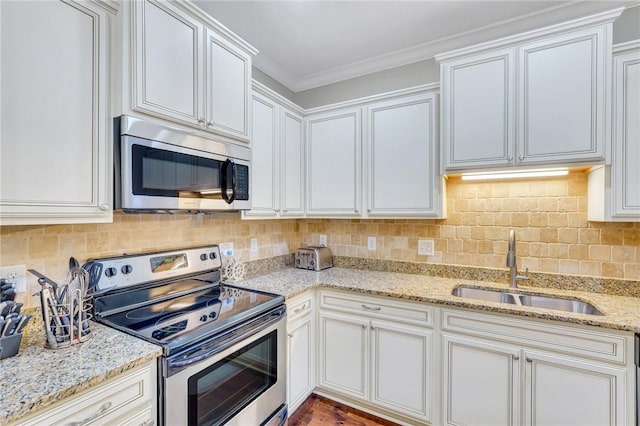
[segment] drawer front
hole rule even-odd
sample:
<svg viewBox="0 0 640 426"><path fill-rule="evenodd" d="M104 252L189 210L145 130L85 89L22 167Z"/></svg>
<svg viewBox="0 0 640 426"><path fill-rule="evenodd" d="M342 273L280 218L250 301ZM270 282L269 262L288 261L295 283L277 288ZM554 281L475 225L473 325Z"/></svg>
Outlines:
<svg viewBox="0 0 640 426"><path fill-rule="evenodd" d="M301 295L297 296L286 302L287 307L287 311L288 321L293 321L306 315L313 311L313 295L310 291Z"/></svg>
<svg viewBox="0 0 640 426"><path fill-rule="evenodd" d="M608 333L576 327L543 323L535 321L524 320L499 315L444 309L442 313L442 330L487 338L512 343L517 343L527 347L544 349L567 354L623 364L627 363L627 337L613 333Z"/></svg>
<svg viewBox="0 0 640 426"><path fill-rule="evenodd" d="M321 309L328 309L362 315L365 314L370 317L384 319L399 321L420 326L424 326L433 327L433 316L434 308L430 306L423 304L402 301L390 298L363 296L357 294L328 291L320 291L320 305Z"/></svg>
<svg viewBox="0 0 640 426"><path fill-rule="evenodd" d="M153 407L155 394L155 366L149 365L133 373L127 373L124 377L120 377L106 384L95 387L81 395L64 401L58 406L48 410L34 418L20 424L29 425L56 425L85 424L89 425L110 424L125 413L138 407Z"/></svg>

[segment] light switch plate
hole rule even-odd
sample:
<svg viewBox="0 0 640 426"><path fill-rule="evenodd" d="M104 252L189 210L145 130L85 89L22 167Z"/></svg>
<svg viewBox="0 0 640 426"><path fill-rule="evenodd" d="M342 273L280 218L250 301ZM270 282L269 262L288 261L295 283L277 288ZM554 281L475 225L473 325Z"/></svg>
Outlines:
<svg viewBox="0 0 640 426"><path fill-rule="evenodd" d="M219 244L220 253L223 258L225 257L229 257L234 255L234 246L232 242L227 242L229 243L223 243Z"/></svg>
<svg viewBox="0 0 640 426"><path fill-rule="evenodd" d="M327 235L323 234L322 233L319 237L319 245L322 246L326 247L327 245Z"/></svg>
<svg viewBox="0 0 640 426"><path fill-rule="evenodd" d="M368 237L368 250L371 251L375 251L376 249L376 237L372 236Z"/></svg>
<svg viewBox="0 0 640 426"><path fill-rule="evenodd" d="M258 242L257 238L251 238L250 252L253 253L257 253L258 251Z"/></svg>
<svg viewBox="0 0 640 426"><path fill-rule="evenodd" d="M434 256L434 241L432 240L418 240L418 255Z"/></svg>

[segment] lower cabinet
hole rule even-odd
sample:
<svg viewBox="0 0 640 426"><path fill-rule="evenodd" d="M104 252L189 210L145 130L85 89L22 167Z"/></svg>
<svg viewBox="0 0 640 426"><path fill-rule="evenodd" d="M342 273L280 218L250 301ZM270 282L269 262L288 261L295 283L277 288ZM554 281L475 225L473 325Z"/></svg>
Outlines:
<svg viewBox="0 0 640 426"><path fill-rule="evenodd" d="M287 352L288 356L287 363L287 400L289 413L293 413L305 400L312 392L315 387L315 350L316 346L315 339L315 324L312 306L313 300L313 295L309 293L298 297L291 301L287 301L288 313L289 318L287 324Z"/></svg>
<svg viewBox="0 0 640 426"><path fill-rule="evenodd" d="M477 425L498 426L502 425L589 426L620 426L633 424L635 385L631 334L608 333L589 329L557 325L493 315L450 310L443 310L442 334L443 382L443 424L448 425Z"/></svg>
<svg viewBox="0 0 640 426"><path fill-rule="evenodd" d="M156 362L123 374L104 383L43 410L26 419L21 419L18 424L22 426L41 425L45 426L60 425L110 425L151 426L157 424L156 413L157 409L156 402L157 395L156 382Z"/></svg>
<svg viewBox="0 0 640 426"><path fill-rule="evenodd" d="M393 314L402 311L404 303L380 299L322 291L319 318L319 338L318 385L321 390L372 406L373 411L383 410L379 414L390 416L398 415L398 420L425 424L432 421L433 356L433 329L409 324L413 320ZM348 311L365 311L357 315ZM332 303L335 310L326 310ZM412 312L409 307L405 312Z"/></svg>

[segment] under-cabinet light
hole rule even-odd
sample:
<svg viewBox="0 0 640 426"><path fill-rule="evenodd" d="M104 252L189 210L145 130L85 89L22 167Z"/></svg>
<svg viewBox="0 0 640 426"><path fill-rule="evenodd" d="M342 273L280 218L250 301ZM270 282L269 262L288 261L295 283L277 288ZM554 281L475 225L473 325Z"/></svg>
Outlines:
<svg viewBox="0 0 640 426"><path fill-rule="evenodd" d="M467 173L461 175L462 180L486 180L509 179L516 179L540 177L566 176L569 171L565 168L561 169L541 169L521 171L515 172L511 171L505 172L489 172Z"/></svg>

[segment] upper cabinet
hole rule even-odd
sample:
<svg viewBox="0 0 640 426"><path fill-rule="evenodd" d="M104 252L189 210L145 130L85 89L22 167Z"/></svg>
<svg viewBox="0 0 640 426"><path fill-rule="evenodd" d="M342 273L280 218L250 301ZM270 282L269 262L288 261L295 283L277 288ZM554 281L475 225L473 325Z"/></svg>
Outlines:
<svg viewBox="0 0 640 426"><path fill-rule="evenodd" d="M608 162L607 111L607 97L609 93L612 33L612 23L623 9L613 11L444 54L436 56L441 63L443 170L447 172L531 166L600 164Z"/></svg>
<svg viewBox="0 0 640 426"><path fill-rule="evenodd" d="M357 217L362 214L362 176L361 167L362 161L361 108L345 108L323 113L310 115L307 119L307 139L308 143L307 162L307 215L312 216L348 216Z"/></svg>
<svg viewBox="0 0 640 426"><path fill-rule="evenodd" d="M0 3L1 29L1 91L2 95L0 147L0 225L108 222L112 220L112 193L113 179L111 126L108 113L109 35L113 10L105 10L95 2L60 1L32 2L9 1Z"/></svg>
<svg viewBox="0 0 640 426"><path fill-rule="evenodd" d="M271 218L300 217L304 215L304 192L305 150L304 119L299 108L255 81L252 99L252 166L250 183L252 206L251 210L243 211L243 218Z"/></svg>
<svg viewBox="0 0 640 426"><path fill-rule="evenodd" d="M594 221L633 221L640 222L640 167L638 167L640 156L640 124L638 118L640 114L640 40L616 46L613 61L613 84L612 160L610 166L600 166L590 171L588 185L588 219Z"/></svg>
<svg viewBox="0 0 640 426"><path fill-rule="evenodd" d="M160 0L145 0L128 3L120 21L124 35L120 42L124 52L131 52L123 60L121 72L123 92L122 104L116 113L144 113L168 120L208 134L213 134L227 138L231 141L250 142L250 92L252 55L257 54L256 50L188 2L177 3Z"/></svg>
<svg viewBox="0 0 640 426"><path fill-rule="evenodd" d="M372 217L444 217L444 182L439 173L438 160L438 127L439 115L438 95L433 93L424 93L371 104L367 108L368 113L367 152L368 202L367 215Z"/></svg>

